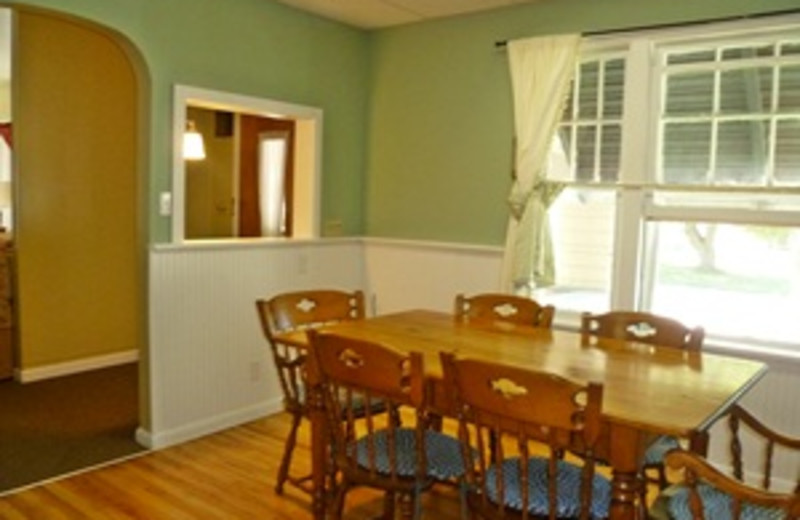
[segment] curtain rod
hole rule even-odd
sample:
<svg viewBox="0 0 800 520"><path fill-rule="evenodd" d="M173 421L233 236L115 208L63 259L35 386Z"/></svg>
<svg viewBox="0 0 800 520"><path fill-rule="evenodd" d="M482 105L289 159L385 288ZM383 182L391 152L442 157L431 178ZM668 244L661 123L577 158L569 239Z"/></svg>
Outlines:
<svg viewBox="0 0 800 520"><path fill-rule="evenodd" d="M717 18L686 22L681 22L636 26L612 29L583 32L581 36L599 36L629 32L697 26L714 23L737 21L763 18L767 17L794 14L800 13L800 9L789 9L785 10ZM509 40L503 40L495 42L495 48L505 48Z"/></svg>

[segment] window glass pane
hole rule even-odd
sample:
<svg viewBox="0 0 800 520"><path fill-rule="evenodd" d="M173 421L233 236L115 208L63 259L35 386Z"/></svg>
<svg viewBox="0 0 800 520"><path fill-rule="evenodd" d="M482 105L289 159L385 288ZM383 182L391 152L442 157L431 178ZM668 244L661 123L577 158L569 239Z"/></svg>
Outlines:
<svg viewBox="0 0 800 520"><path fill-rule="evenodd" d="M622 116L624 81L624 59L615 59L605 63L605 70L603 100L603 117L608 118L613 117L617 118Z"/></svg>
<svg viewBox="0 0 800 520"><path fill-rule="evenodd" d="M557 145L555 149L566 159L567 164L572 164L573 160L571 147L572 143L572 134L573 126L561 126L557 132L557 136L555 138ZM568 178L571 180L571 174Z"/></svg>
<svg viewBox="0 0 800 520"><path fill-rule="evenodd" d="M788 55L795 55L800 54L800 42L788 42L790 43L785 43L781 45L781 55L787 56Z"/></svg>
<svg viewBox="0 0 800 520"><path fill-rule="evenodd" d="M771 110L772 102L772 68L749 68L722 72L720 78L720 112L728 114L735 113L748 113L767 112Z"/></svg>
<svg viewBox="0 0 800 520"><path fill-rule="evenodd" d="M593 62L583 63L580 68L580 80L578 102L578 119L596 119L598 115L599 77L599 62L595 61Z"/></svg>
<svg viewBox="0 0 800 520"><path fill-rule="evenodd" d="M751 46L725 49L722 51L721 58L723 61L730 60L745 59L763 57L771 57L774 53L774 45L765 45L763 46Z"/></svg>
<svg viewBox="0 0 800 520"><path fill-rule="evenodd" d="M708 337L742 340L755 339L778 342L796 342L800 334L800 321L796 316L800 300L800 233L794 228L770 227L702 223L661 222L649 224L648 231L653 233L655 247L652 252L653 280L649 310L655 313L671 316L691 326L704 326Z"/></svg>
<svg viewBox="0 0 800 520"><path fill-rule="evenodd" d="M614 240L615 229L616 192L612 190L596 190L581 188L567 188L559 196L550 208L549 212L554 251L556 282L554 287L535 290L535 296L538 300L555 305L559 309L578 311L604 312L609 309Z"/></svg>
<svg viewBox="0 0 800 520"><path fill-rule="evenodd" d="M710 114L713 108L714 72L700 72L698 73L672 74L667 78L666 115Z"/></svg>
<svg viewBox="0 0 800 520"><path fill-rule="evenodd" d="M775 178L778 183L800 183L800 120L784 120L777 122L775 159Z"/></svg>
<svg viewBox="0 0 800 520"><path fill-rule="evenodd" d="M571 160L569 156L570 127L561 127L551 143L548 154L546 168L546 175L548 179L565 182L572 181L573 177L571 170Z"/></svg>
<svg viewBox="0 0 800 520"><path fill-rule="evenodd" d="M715 52L712 48L712 50L693 51L680 53L672 53L668 55L667 64L673 64L698 63L707 62L713 62L715 59Z"/></svg>
<svg viewBox="0 0 800 520"><path fill-rule="evenodd" d="M790 66L780 67L779 71L780 77L778 102L779 110L783 112L788 111L795 111L800 110L800 65Z"/></svg>
<svg viewBox="0 0 800 520"><path fill-rule="evenodd" d="M594 180L595 163L596 126L583 126L578 128L577 137L576 180L583 181L590 181Z"/></svg>
<svg viewBox="0 0 800 520"><path fill-rule="evenodd" d="M722 184L746 184L761 185L765 184L765 169L768 155L769 121L748 121L720 122L718 127L716 165L714 182Z"/></svg>
<svg viewBox="0 0 800 520"><path fill-rule="evenodd" d="M618 178L620 162L621 134L621 125L617 124L611 125L602 125L601 130L600 169L600 181L616 181Z"/></svg>
<svg viewBox="0 0 800 520"><path fill-rule="evenodd" d="M699 123L673 123L665 125L663 140L663 175L662 179L663 183L697 184L706 183L709 166L709 154L711 139L711 122Z"/></svg>

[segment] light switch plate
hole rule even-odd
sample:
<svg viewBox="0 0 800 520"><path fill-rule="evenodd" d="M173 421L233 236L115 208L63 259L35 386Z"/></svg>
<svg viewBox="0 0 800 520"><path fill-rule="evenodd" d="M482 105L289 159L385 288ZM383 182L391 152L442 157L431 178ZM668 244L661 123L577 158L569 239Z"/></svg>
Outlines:
<svg viewBox="0 0 800 520"><path fill-rule="evenodd" d="M172 194L169 192L161 192L159 200L159 212L161 216L170 216L172 213Z"/></svg>

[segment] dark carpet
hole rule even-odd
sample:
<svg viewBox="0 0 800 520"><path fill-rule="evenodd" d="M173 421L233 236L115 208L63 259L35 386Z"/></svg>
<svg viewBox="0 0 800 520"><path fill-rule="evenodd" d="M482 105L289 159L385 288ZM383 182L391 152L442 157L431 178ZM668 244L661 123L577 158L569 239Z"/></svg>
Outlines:
<svg viewBox="0 0 800 520"><path fill-rule="evenodd" d="M133 440L138 423L138 367L136 363L124 365L26 384L9 381L0 382L0 493L16 488L137 453L146 449Z"/></svg>

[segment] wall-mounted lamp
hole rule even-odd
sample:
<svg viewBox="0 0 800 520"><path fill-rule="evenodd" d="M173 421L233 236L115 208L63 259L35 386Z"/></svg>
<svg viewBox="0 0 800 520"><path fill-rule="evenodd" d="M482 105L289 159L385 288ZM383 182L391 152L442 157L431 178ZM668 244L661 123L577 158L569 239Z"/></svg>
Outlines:
<svg viewBox="0 0 800 520"><path fill-rule="evenodd" d="M187 123L187 127L183 137L183 158L186 160L201 160L206 158L203 138L199 131L197 131L194 121L190 120Z"/></svg>

